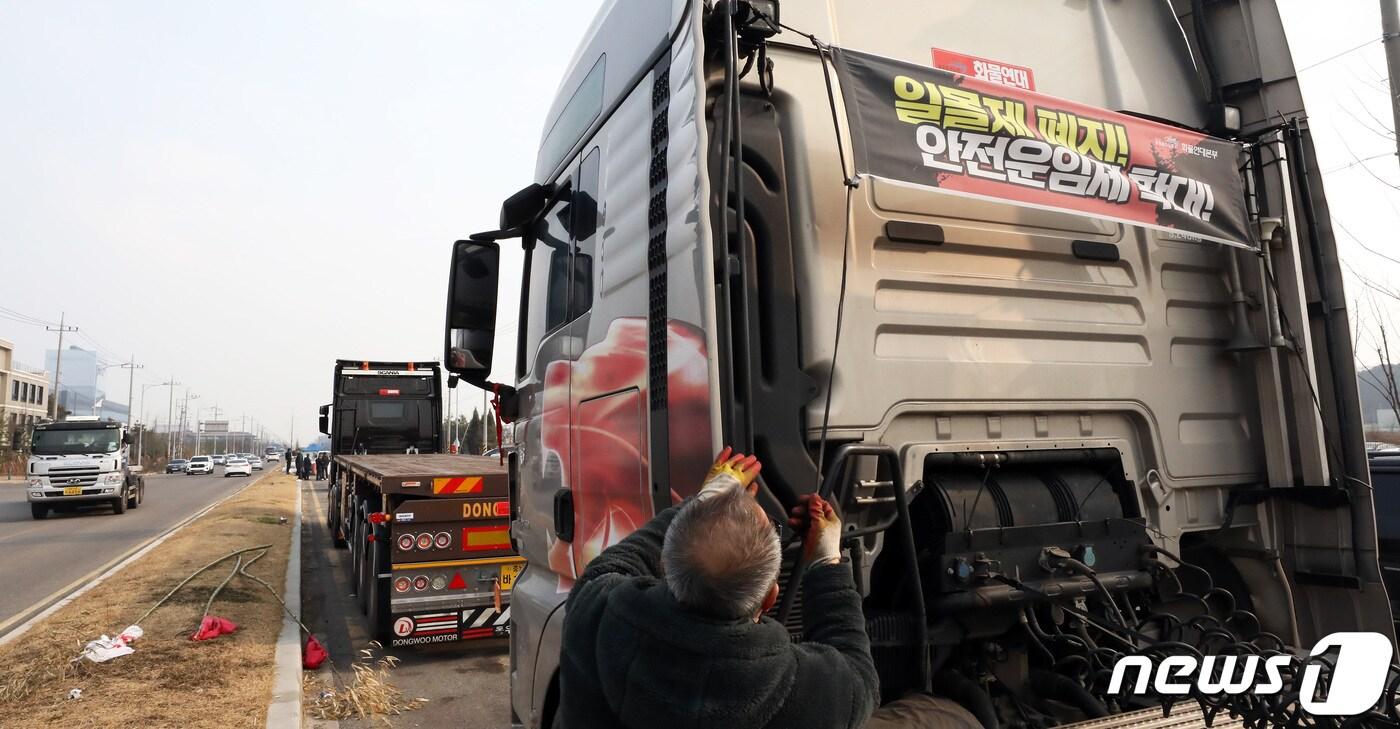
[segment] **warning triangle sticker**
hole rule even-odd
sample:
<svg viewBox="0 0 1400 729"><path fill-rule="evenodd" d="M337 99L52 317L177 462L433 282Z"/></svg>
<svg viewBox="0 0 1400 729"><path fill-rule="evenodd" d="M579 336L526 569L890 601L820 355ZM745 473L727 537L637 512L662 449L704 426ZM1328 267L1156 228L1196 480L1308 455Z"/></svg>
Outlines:
<svg viewBox="0 0 1400 729"><path fill-rule="evenodd" d="M462 589L466 587L466 582L458 571L452 579L448 586L448 589Z"/></svg>

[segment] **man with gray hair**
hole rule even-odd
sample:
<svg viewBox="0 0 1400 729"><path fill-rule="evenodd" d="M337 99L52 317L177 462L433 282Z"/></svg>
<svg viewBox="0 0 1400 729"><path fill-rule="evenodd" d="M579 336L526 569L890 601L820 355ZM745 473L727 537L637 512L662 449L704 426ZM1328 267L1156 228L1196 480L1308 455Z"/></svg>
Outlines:
<svg viewBox="0 0 1400 729"><path fill-rule="evenodd" d="M805 496L789 521L804 534L804 557L810 566L802 582L805 618L803 643L793 643L785 626L764 615L777 601L781 549L777 528L754 498L759 465L755 457L733 456L726 447L697 495L663 511L645 525L592 560L569 594L562 638L560 708L553 729L856 729L862 727L976 727L968 712L923 695L879 709L879 683L850 566L840 556L841 523L831 506L817 495Z"/></svg>

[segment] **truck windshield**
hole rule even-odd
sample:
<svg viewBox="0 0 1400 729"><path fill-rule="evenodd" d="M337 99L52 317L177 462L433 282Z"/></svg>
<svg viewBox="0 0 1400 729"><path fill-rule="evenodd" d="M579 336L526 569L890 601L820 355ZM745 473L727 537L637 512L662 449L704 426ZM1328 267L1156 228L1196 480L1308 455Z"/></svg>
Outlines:
<svg viewBox="0 0 1400 729"><path fill-rule="evenodd" d="M32 450L36 455L95 454L115 453L120 447L120 430L113 428L85 430L36 430L33 435Z"/></svg>

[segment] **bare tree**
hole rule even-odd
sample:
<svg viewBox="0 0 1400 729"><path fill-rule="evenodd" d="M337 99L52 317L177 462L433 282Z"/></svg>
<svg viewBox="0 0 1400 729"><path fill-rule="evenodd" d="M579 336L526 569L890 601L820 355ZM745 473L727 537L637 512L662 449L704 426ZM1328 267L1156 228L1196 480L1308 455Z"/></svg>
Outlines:
<svg viewBox="0 0 1400 729"><path fill-rule="evenodd" d="M1372 300L1372 306L1377 334L1376 353L1377 366L1371 368L1359 367L1358 370L1361 381L1379 393L1394 414L1397 424L1400 424L1400 386L1397 386L1394 365L1388 342L1387 320Z"/></svg>

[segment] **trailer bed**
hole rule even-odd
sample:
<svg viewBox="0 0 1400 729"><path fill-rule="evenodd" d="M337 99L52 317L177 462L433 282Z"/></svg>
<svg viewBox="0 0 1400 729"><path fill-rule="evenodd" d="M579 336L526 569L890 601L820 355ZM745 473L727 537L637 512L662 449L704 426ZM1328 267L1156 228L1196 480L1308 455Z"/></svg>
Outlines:
<svg viewBox="0 0 1400 729"><path fill-rule="evenodd" d="M505 496L508 491L508 470L497 458L444 454L370 454L366 455L338 455L334 457L340 467L372 484L383 493L433 497L459 497L469 495L492 496Z"/></svg>

